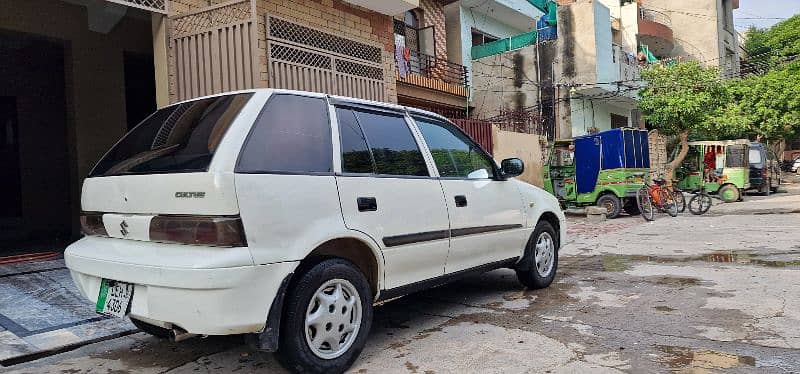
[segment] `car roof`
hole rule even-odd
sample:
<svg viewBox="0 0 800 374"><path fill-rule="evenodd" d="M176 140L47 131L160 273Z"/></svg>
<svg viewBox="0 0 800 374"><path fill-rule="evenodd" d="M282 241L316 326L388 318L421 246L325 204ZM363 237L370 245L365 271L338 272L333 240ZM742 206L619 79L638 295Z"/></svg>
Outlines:
<svg viewBox="0 0 800 374"><path fill-rule="evenodd" d="M350 103L359 105L409 113L431 117L446 121L450 121L447 118L436 113L412 107L389 103L343 96L327 94L316 92L282 89L267 88L261 88L257 89L251 89L223 92L205 96L190 99L170 104L171 105L179 104L209 98L235 94L250 93L258 93L260 92L270 94L276 93L297 95L323 98L327 97L339 102Z"/></svg>

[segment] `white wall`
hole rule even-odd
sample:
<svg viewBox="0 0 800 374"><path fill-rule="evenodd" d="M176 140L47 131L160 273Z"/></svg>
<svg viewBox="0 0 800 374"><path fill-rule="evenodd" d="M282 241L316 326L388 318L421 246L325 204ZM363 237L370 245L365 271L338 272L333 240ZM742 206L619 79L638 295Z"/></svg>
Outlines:
<svg viewBox="0 0 800 374"><path fill-rule="evenodd" d="M572 99L571 104L572 134L573 137L587 134L587 129L593 126L602 131L611 129L611 113L629 118L628 119L628 126L631 126L631 115L630 110L617 107L609 103L596 100Z"/></svg>
<svg viewBox="0 0 800 374"><path fill-rule="evenodd" d="M486 11L480 12L473 10L466 6L461 1L449 4L445 8L448 59L466 67L471 75L473 62L471 54L472 42L471 32L473 28L499 38L506 38L532 30L535 26L535 21L543 14L534 8L526 0L489 0L481 3L485 7L503 7L504 11L516 10L519 15L529 17L531 21L531 28L523 29L511 26L501 20L488 15Z"/></svg>

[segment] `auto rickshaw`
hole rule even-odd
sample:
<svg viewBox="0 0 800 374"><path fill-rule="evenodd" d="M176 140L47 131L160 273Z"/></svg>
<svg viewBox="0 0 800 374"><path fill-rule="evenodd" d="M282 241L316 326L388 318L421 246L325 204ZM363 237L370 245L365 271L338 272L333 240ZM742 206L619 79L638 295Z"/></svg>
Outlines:
<svg viewBox="0 0 800 374"><path fill-rule="evenodd" d="M650 173L649 149L647 131L633 128L618 128L573 138L555 141L543 171L544 188L558 198L563 208L595 205L606 208L608 218L616 218L622 210L629 214L639 214L635 193L643 186L645 176Z"/></svg>
<svg viewBox="0 0 800 374"><path fill-rule="evenodd" d="M750 187L749 176L750 171L748 158L750 142L744 138L735 140L713 141L701 141L689 142L689 152L681 165L676 169L674 177L679 180L677 187L684 191L697 191L703 186L708 193L717 193L720 199L726 202L733 202L741 200L744 191Z"/></svg>

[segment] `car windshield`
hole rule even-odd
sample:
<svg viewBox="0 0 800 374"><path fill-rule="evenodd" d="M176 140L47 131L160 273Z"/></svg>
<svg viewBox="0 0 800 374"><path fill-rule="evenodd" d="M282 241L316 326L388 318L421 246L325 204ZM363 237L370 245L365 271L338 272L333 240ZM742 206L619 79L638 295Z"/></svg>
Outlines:
<svg viewBox="0 0 800 374"><path fill-rule="evenodd" d="M572 150L570 146L563 146L554 148L553 156L551 161L551 165L559 167L572 166L574 165L574 150Z"/></svg>
<svg viewBox="0 0 800 374"><path fill-rule="evenodd" d="M127 134L101 159L90 174L89 177L139 174L171 173L184 172L198 172L207 170L215 151L227 129L253 94L234 94L197 100L162 108L147 118Z"/></svg>

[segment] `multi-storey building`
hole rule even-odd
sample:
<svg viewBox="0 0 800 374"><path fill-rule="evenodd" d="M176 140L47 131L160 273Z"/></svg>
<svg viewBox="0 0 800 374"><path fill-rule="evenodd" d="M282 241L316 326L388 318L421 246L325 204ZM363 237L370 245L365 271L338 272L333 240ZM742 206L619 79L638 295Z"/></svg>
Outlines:
<svg viewBox="0 0 800 374"><path fill-rule="evenodd" d="M398 79L396 73L394 17L421 5L417 0L170 0L11 0L2 2L0 12L0 154L3 160L4 182L0 188L3 198L0 210L0 242L14 244L34 238L60 238L65 241L78 234L79 197L81 182L98 158L128 130L156 108L179 100L231 90L259 87L302 89L390 102L398 102ZM434 81L443 80L438 59L421 70L430 79L410 82L432 91L456 91L449 86L439 87ZM444 17L439 3L423 1L429 8L437 8L442 26Z"/></svg>
<svg viewBox="0 0 800 374"><path fill-rule="evenodd" d="M622 126L643 127L644 123L637 109L637 92L640 85L640 71L645 65L683 59L694 59L710 66L719 65L725 77L738 73L738 52L731 11L739 6L737 0L679 1L641 0L559 0L556 16L557 39L537 37L534 42L494 54L481 55L471 63L474 71L473 97L474 115L493 118L511 113L515 119L535 127L550 137L569 137Z"/></svg>

